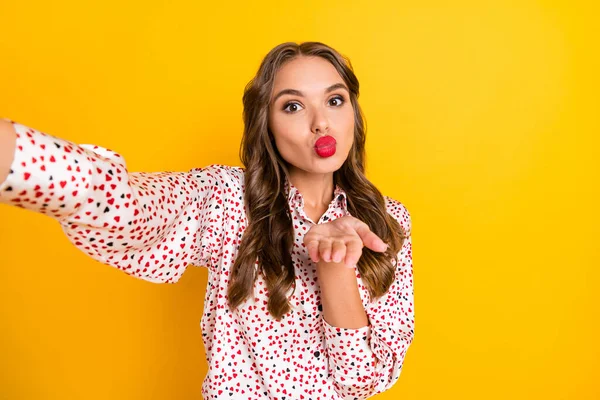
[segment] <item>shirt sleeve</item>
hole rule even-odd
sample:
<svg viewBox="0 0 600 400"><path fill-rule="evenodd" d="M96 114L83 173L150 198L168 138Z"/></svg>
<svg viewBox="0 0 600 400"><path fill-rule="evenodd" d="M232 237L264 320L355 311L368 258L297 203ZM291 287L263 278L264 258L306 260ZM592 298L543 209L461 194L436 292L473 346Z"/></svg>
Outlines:
<svg viewBox="0 0 600 400"><path fill-rule="evenodd" d="M326 343L328 348L329 364L336 390L343 399L365 399L390 388L399 378L406 353L414 338L414 303L412 256L411 217L406 208L393 199L388 206L388 210L407 231L407 236L395 262L396 270L395 279L386 294L368 305L365 309L369 320L369 325L358 329L339 328L330 325L324 320Z"/></svg>
<svg viewBox="0 0 600 400"><path fill-rule="evenodd" d="M214 165L186 172L129 173L123 159L119 154L98 146L75 144L12 121L17 134L16 151L8 177L0 186L0 203L9 204L44 214L59 221L66 236L79 249L100 262L115 267L132 276L155 283L176 283L189 264L212 267L217 244L223 232L223 193L222 186L227 180L227 166Z"/></svg>

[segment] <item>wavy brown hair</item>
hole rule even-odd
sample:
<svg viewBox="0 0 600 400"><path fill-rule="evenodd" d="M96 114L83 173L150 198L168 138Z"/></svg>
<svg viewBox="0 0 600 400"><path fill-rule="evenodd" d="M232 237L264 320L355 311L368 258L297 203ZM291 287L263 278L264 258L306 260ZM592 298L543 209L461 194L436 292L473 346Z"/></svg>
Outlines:
<svg viewBox="0 0 600 400"><path fill-rule="evenodd" d="M392 263L402 246L407 233L386 210L384 196L365 176L365 121L358 103L359 83L349 60L332 48L320 42L306 42L299 44L289 42L278 45L269 52L263 60L256 75L246 86L243 97L244 132L240 148L240 158L245 167L245 201L248 224L240 244L238 255L232 267L228 287L228 301L231 308L236 308L252 295L257 274L262 274L268 290L268 312L278 320L291 309L286 293L295 285L295 274L291 256L294 231L284 190L285 178L289 177L287 163L281 156L274 144L268 123L269 107L276 73L286 63L300 56L320 57L330 62L336 69L348 87L355 120L354 141L348 157L340 168L333 173L334 182L346 192L348 210L352 216L364 222L389 246L385 253L376 252L364 247L357 267L372 299L378 298L387 292L395 277L395 268Z"/></svg>

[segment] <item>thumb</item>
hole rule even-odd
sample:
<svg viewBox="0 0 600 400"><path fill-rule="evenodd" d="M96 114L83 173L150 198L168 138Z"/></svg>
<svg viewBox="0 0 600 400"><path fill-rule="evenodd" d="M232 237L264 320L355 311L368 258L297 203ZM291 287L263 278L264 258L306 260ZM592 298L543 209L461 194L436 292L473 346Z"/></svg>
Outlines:
<svg viewBox="0 0 600 400"><path fill-rule="evenodd" d="M356 229L356 231L360 237L365 247L366 247L374 251L383 252L387 250L388 246L385 242L369 229L368 225L361 223Z"/></svg>

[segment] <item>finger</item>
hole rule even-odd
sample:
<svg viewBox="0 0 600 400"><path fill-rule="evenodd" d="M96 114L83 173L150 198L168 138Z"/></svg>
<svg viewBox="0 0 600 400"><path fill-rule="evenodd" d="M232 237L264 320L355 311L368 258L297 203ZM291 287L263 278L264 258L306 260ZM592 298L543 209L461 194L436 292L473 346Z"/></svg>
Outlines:
<svg viewBox="0 0 600 400"><path fill-rule="evenodd" d="M346 255L344 263L347 267L352 268L357 264L362 254L362 250L363 244L360 239L356 239L346 243Z"/></svg>
<svg viewBox="0 0 600 400"><path fill-rule="evenodd" d="M362 241L365 246L374 251L383 252L388 248L387 244L380 238L376 234L372 232L366 224L361 222L355 229Z"/></svg>
<svg viewBox="0 0 600 400"><path fill-rule="evenodd" d="M315 240L310 240L306 245L309 256L314 262L318 262L320 258L319 257L319 240L313 239Z"/></svg>
<svg viewBox="0 0 600 400"><path fill-rule="evenodd" d="M330 239L321 239L319 243L319 254L321 259L326 262L331 262L331 250L332 244Z"/></svg>
<svg viewBox="0 0 600 400"><path fill-rule="evenodd" d="M333 262L337 263L341 262L344 258L346 253L346 245L344 241L338 240L334 240L332 246L332 251L331 258Z"/></svg>

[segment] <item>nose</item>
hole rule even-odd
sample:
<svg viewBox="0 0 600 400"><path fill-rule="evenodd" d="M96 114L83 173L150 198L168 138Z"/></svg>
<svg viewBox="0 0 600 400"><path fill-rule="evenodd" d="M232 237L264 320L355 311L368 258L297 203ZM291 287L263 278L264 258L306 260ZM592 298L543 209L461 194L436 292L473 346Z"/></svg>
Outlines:
<svg viewBox="0 0 600 400"><path fill-rule="evenodd" d="M314 117L313 118L311 131L315 134L320 135L324 135L328 133L329 127L329 123L327 118L325 114L322 110L317 109L314 113Z"/></svg>

